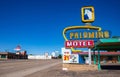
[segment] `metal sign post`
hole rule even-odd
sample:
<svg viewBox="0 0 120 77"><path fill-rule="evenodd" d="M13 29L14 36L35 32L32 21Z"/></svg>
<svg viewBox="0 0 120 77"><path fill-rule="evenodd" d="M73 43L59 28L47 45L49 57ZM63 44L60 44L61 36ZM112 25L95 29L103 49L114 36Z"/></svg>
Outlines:
<svg viewBox="0 0 120 77"><path fill-rule="evenodd" d="M88 51L89 63L90 66L91 64L91 49L89 47Z"/></svg>

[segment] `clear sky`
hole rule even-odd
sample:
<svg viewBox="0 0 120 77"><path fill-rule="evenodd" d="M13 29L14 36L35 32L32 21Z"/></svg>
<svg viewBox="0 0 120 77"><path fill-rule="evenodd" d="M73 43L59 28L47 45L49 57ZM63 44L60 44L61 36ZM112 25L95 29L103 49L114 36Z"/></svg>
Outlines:
<svg viewBox="0 0 120 77"><path fill-rule="evenodd" d="M112 34L110 35L115 36L120 36L120 1L118 0L0 0L0 51L10 50L11 52L19 43L19 46L20 44L22 49L27 50L28 54L40 54L46 52L59 51L62 49L60 48L64 46L64 40L62 34L63 29L66 27L73 25L83 25L83 23L81 21L81 13L80 11L81 7L90 5L94 6L95 10L95 21L91 24L93 25L102 27L102 29L106 30L110 30Z"/></svg>

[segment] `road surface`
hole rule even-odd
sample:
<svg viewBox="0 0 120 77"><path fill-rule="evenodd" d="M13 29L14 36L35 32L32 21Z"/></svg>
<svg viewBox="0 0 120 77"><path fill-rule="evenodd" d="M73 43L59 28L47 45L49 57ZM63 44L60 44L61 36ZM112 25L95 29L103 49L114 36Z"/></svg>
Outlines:
<svg viewBox="0 0 120 77"><path fill-rule="evenodd" d="M55 60L14 60L0 61L0 77L24 77L33 73L38 72L36 71L46 70L51 67L55 67L54 66L62 63L62 61L57 59Z"/></svg>
<svg viewBox="0 0 120 77"><path fill-rule="evenodd" d="M93 71L89 71L91 70L85 71L63 71L62 68L62 60L54 59L56 60L12 60L4 61L0 61L0 77L120 77L120 70L109 70Z"/></svg>

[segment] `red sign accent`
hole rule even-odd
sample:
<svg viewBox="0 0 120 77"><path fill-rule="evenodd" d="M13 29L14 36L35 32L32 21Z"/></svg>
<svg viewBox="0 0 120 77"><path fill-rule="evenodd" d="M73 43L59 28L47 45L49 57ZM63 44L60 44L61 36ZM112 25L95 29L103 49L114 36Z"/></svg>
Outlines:
<svg viewBox="0 0 120 77"><path fill-rule="evenodd" d="M65 47L68 48L72 48L70 47L77 48L85 48L94 47L94 41L92 40L69 40L65 42Z"/></svg>
<svg viewBox="0 0 120 77"><path fill-rule="evenodd" d="M16 45L18 46L14 49L18 51L21 50L21 46L20 45Z"/></svg>

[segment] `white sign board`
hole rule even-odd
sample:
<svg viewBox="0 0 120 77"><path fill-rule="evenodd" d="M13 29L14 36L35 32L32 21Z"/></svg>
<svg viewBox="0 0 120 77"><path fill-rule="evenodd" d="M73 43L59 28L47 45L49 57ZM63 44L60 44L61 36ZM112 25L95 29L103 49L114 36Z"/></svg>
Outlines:
<svg viewBox="0 0 120 77"><path fill-rule="evenodd" d="M70 60L71 50L69 49L62 48L63 59L63 63L70 63Z"/></svg>
<svg viewBox="0 0 120 77"><path fill-rule="evenodd" d="M79 55L77 54L71 54L70 57L70 63L79 63Z"/></svg>
<svg viewBox="0 0 120 77"><path fill-rule="evenodd" d="M79 55L77 54L71 54L71 49L62 48L63 59L63 63L79 63Z"/></svg>

